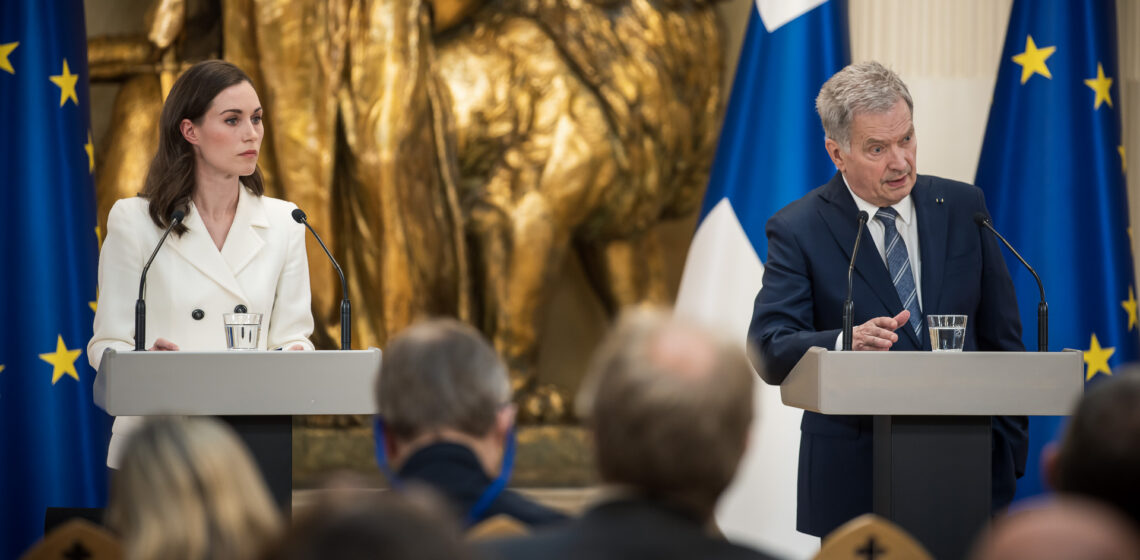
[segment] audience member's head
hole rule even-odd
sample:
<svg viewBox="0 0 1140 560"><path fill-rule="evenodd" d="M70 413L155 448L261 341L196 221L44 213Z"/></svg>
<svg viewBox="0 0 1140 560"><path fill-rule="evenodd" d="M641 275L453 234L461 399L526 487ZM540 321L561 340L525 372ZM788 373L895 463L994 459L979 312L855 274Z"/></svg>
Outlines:
<svg viewBox="0 0 1140 560"><path fill-rule="evenodd" d="M1045 468L1049 483L1056 491L1089 497L1117 507L1140 527L1140 419L1140 368L1132 366L1118 369L1115 375L1090 387L1079 403L1069 422L1067 430L1059 446L1047 453Z"/></svg>
<svg viewBox="0 0 1140 560"><path fill-rule="evenodd" d="M514 421L515 409L510 403L511 393L506 367L495 351L481 334L471 326L452 319L438 319L418 323L402 331L388 342L376 388L376 395L379 411L384 420L387 452L392 462L396 466L422 446L439 441L449 441L467 445L476 453L488 474L498 474L505 440Z"/></svg>
<svg viewBox="0 0 1140 560"><path fill-rule="evenodd" d="M720 495L732 480L746 446L753 409L753 375L743 349L659 311L637 310L626 313L596 354L578 399L579 413L593 433L600 475L606 483L619 485L645 497L686 510L704 522L711 516Z"/></svg>
<svg viewBox="0 0 1140 560"><path fill-rule="evenodd" d="M428 560L461 560L472 557L454 521L431 495L411 491L402 493L358 494L348 501L343 494L323 499L298 516L283 538L272 546L264 556L264 560Z"/></svg>
<svg viewBox="0 0 1140 560"><path fill-rule="evenodd" d="M1063 497L1040 503L999 520L978 542L972 558L976 560L1122 560L1140 558L1140 542L1132 525L1115 510L1094 501L1073 497Z"/></svg>
<svg viewBox="0 0 1140 560"><path fill-rule="evenodd" d="M120 470L113 481L107 523L122 535L126 559L156 559L248 558L255 556L280 530L280 516L248 452L228 426L213 418L153 417L133 434L126 446Z"/></svg>

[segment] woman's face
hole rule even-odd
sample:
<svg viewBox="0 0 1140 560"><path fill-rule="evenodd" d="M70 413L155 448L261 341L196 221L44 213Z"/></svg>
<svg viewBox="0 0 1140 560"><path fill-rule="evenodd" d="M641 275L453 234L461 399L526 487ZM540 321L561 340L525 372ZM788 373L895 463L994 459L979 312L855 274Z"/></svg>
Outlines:
<svg viewBox="0 0 1140 560"><path fill-rule="evenodd" d="M196 160L199 172L226 178L251 175L255 170L263 135L262 108L258 97L250 82L241 82L222 91L215 97L198 124L186 119L182 121L181 130L186 140L195 146Z"/></svg>

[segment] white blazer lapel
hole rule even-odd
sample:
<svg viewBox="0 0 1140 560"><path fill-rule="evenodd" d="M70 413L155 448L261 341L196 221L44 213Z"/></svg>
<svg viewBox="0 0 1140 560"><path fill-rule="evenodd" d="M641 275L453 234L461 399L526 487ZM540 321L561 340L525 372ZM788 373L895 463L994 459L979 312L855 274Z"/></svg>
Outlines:
<svg viewBox="0 0 1140 560"><path fill-rule="evenodd" d="M239 200L234 220L222 249L221 254L234 277L240 274L243 269L254 259L265 244L261 231L269 226L262 199L250 193L243 187L239 196Z"/></svg>
<svg viewBox="0 0 1140 560"><path fill-rule="evenodd" d="M180 237L172 236L168 241L172 249L176 251L190 264L220 286L233 294L243 302L247 299L227 261L215 246L193 202L189 202L188 211L183 223L189 230ZM231 225L231 236L233 230ZM239 200L239 210L241 205Z"/></svg>

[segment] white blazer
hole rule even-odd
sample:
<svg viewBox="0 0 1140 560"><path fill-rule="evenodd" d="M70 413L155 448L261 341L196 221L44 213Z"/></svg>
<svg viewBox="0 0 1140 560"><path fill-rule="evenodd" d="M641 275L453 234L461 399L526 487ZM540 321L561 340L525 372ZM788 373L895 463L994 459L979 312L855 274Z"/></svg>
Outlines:
<svg viewBox="0 0 1140 560"><path fill-rule="evenodd" d="M291 219L294 204L265 196L257 197L242 187L234 219L221 252L216 247L192 201L183 222L189 230L180 237L172 233L154 259L147 276L145 296L147 310L144 347L150 348L157 337L166 338L184 350L222 350L226 348L222 315L233 312L236 305L244 305L250 313L263 314L259 350L300 345L311 351L313 323L304 226ZM138 197L118 200L110 211L98 269L99 292L93 336L87 348L90 365L97 370L105 348L127 351L134 348L134 311L141 271L163 232L149 217L147 200ZM113 427L106 465L116 469L127 435L141 420L136 417L116 417Z"/></svg>

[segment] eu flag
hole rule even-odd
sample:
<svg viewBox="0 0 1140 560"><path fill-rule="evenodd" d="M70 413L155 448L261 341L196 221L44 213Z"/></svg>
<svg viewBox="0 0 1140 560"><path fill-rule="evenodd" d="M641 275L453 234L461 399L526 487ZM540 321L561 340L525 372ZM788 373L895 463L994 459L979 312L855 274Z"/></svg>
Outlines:
<svg viewBox="0 0 1140 560"><path fill-rule="evenodd" d="M1041 275L1049 305L1049 349L1083 349L1086 382L1092 384L1138 356L1137 305L1128 221L1118 79L1115 2L1072 0L1014 0L976 181L986 192L996 225ZM1045 492L1039 467L1041 447L1056 437L1062 417L1031 417L1029 471L1018 483L1018 498ZM1030 275L1017 265L1012 270L1017 291L1027 350L1036 348L1038 289Z"/></svg>
<svg viewBox="0 0 1140 560"><path fill-rule="evenodd" d="M0 233L3 268L0 274L0 408L0 479L0 558L16 558L42 534L45 507L96 507L104 504L106 496L105 453L109 435L109 417L93 405L91 391L94 374L82 353L91 336L96 286L97 240L93 178L94 164L90 127L85 22L82 1L5 1L0 19L0 178Z"/></svg>
<svg viewBox="0 0 1140 560"><path fill-rule="evenodd" d="M813 103L825 80L849 64L848 18L845 0L758 0L753 5L698 226L688 254L676 304L676 313L738 335L743 343L751 318L754 300L761 284L766 247L765 224L774 213L830 179L836 170L824 147L824 132ZM795 532L796 485L800 411L782 404L778 388L757 383L757 403L752 440L733 487L727 493L718 510L717 522L727 536L788 557L806 557L818 550L819 540Z"/></svg>

